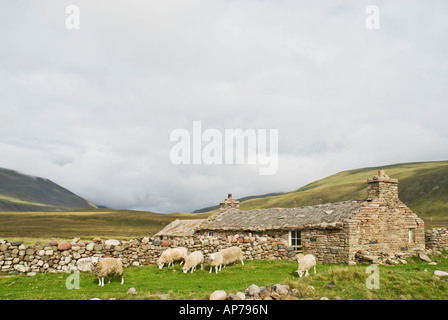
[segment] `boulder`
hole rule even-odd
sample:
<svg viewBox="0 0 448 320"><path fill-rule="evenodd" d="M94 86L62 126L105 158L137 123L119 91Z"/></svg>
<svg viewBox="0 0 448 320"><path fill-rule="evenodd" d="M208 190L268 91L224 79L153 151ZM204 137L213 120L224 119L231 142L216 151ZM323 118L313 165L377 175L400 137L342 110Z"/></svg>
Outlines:
<svg viewBox="0 0 448 320"><path fill-rule="evenodd" d="M105 245L114 246L118 246L120 245L120 241L114 239L110 239L105 241Z"/></svg>
<svg viewBox="0 0 448 320"><path fill-rule="evenodd" d="M16 264L14 267L15 270L19 272L25 273L27 270L27 269L24 265Z"/></svg>
<svg viewBox="0 0 448 320"><path fill-rule="evenodd" d="M222 290L215 290L210 296L209 300L225 300L227 296L226 292Z"/></svg>
<svg viewBox="0 0 448 320"><path fill-rule="evenodd" d="M58 246L58 242L56 240L52 240L48 243L52 246Z"/></svg>
<svg viewBox="0 0 448 320"><path fill-rule="evenodd" d="M444 277L448 276L448 272L437 270L435 272L434 270L434 275L440 277Z"/></svg>
<svg viewBox="0 0 448 320"><path fill-rule="evenodd" d="M265 300L266 298L270 298L271 296L271 290L265 289L267 290L261 291L259 295L261 299Z"/></svg>
<svg viewBox="0 0 448 320"><path fill-rule="evenodd" d="M274 284L275 292L278 293L280 295L287 295L289 292L290 287L287 285L276 284L275 286Z"/></svg>
<svg viewBox="0 0 448 320"><path fill-rule="evenodd" d="M252 296L256 294L259 294L261 290L257 285L253 284L247 288L245 292L246 295L248 295Z"/></svg>
<svg viewBox="0 0 448 320"><path fill-rule="evenodd" d="M170 246L171 245L171 241L167 240L161 240L160 242L162 246Z"/></svg>
<svg viewBox="0 0 448 320"><path fill-rule="evenodd" d="M242 292L238 292L235 294L240 300L244 300L246 299L246 295Z"/></svg>
<svg viewBox="0 0 448 320"><path fill-rule="evenodd" d="M57 249L60 251L67 250L71 248L73 246L69 243L67 242L63 242L59 244L58 243Z"/></svg>
<svg viewBox="0 0 448 320"><path fill-rule="evenodd" d="M424 261L431 262L433 261L424 253L420 252L419 254L419 258Z"/></svg>

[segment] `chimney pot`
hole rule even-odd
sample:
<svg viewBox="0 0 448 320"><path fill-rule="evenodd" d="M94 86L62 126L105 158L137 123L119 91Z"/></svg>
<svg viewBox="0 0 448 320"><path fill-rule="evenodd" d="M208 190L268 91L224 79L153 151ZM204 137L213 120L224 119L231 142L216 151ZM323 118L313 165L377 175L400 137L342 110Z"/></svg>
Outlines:
<svg viewBox="0 0 448 320"><path fill-rule="evenodd" d="M384 176L385 174L385 170L378 170L378 176Z"/></svg>
<svg viewBox="0 0 448 320"><path fill-rule="evenodd" d="M232 194L228 194L228 199L232 199Z"/></svg>

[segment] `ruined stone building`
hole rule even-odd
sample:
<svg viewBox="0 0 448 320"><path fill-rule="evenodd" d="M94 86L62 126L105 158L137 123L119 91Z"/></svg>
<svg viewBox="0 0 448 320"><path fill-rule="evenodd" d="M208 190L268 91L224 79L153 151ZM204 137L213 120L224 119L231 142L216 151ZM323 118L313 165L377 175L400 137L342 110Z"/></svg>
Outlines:
<svg viewBox="0 0 448 320"><path fill-rule="evenodd" d="M220 204L220 211L206 219L180 220L173 221L155 236L167 239L186 238L195 239L219 239L231 245L243 245L249 258L282 259L293 256L299 252L314 254L320 263L332 263L353 261L358 250L366 250L373 254L402 252L408 254L425 249L425 239L424 222L398 198L398 180L388 177L381 169L376 176L367 180L367 198L361 201L349 201L291 208L275 208L252 210L239 210L239 202L230 196Z"/></svg>

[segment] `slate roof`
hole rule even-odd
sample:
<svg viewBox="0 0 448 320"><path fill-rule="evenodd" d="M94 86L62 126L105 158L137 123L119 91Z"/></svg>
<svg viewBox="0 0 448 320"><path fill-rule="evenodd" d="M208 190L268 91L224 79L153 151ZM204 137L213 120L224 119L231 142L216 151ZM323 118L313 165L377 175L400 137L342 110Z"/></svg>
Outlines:
<svg viewBox="0 0 448 320"><path fill-rule="evenodd" d="M177 219L171 222L154 236L189 236L193 235L196 230L206 219L195 219L181 220Z"/></svg>
<svg viewBox="0 0 448 320"><path fill-rule="evenodd" d="M231 209L224 212L213 215L203 222L199 229L207 230L255 231L278 230L292 230L310 228L315 228L338 229L342 228L344 220L350 218L353 214L358 213L363 201L345 201L341 202L292 208L274 208L242 211L235 209Z"/></svg>

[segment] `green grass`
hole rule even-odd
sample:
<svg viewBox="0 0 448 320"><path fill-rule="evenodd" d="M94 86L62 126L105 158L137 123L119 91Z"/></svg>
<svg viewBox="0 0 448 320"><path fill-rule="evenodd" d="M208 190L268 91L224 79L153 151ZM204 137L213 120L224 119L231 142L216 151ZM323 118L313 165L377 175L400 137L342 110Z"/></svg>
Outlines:
<svg viewBox="0 0 448 320"><path fill-rule="evenodd" d="M195 273L182 274L180 265L160 270L155 266L133 267L125 268L125 282L123 286L117 277L103 287L98 287L98 280L89 273L80 273L80 289L67 289L65 285L68 274L38 274L34 276L0 274L0 300L72 300L70 299L83 300L94 298L107 299L131 299L135 300L158 299L157 292L168 293L171 299L182 300L208 299L210 293L216 290L224 290L229 293L243 291L252 284L262 286L280 283L288 284L299 291L298 297L305 299L319 299L324 296L332 299L379 300L432 300L447 299L448 283L432 276L435 270L448 270L448 261L445 251L444 255L432 256L433 260L438 262L438 266L431 266L417 258L409 258L407 265L389 266L379 266L380 276L380 289L367 289L365 283L368 276L366 272L367 264L351 266L343 264L317 265L318 274L311 273L309 277L299 278L295 272L298 264L288 261L246 261L244 266L235 264L223 269L219 274L209 273L207 267L203 270L198 269ZM137 295L126 295L126 291L133 286L137 291Z"/></svg>

